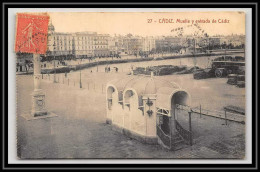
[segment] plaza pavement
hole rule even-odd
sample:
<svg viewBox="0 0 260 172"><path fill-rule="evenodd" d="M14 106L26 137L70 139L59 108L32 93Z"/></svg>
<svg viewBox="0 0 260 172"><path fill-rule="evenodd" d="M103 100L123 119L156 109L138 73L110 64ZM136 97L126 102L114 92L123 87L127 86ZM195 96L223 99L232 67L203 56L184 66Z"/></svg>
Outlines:
<svg viewBox="0 0 260 172"><path fill-rule="evenodd" d="M228 126L224 126L222 121L217 122L213 119L204 117L203 118L193 117L194 125L194 131L202 132L202 134L195 134L194 145L174 152L165 150L158 145L149 145L138 142L112 130L110 125L105 124L106 115L105 104L105 92L100 89L93 90L85 88L81 89L77 86L60 83L54 83L45 78L42 83L42 87L46 94L46 106L49 111L56 113L58 117L33 122L33 121L28 122L21 117L22 114L30 112L31 108L31 98L30 94L33 90L33 78L31 74L26 76L17 76L17 121L18 143L18 154L22 159L69 158L118 158L122 159L127 158L163 158L178 159L201 158L243 158L245 153L245 143L244 125L230 122ZM113 78L113 74L109 76L105 73L97 73L95 77L102 78L104 83Z"/></svg>

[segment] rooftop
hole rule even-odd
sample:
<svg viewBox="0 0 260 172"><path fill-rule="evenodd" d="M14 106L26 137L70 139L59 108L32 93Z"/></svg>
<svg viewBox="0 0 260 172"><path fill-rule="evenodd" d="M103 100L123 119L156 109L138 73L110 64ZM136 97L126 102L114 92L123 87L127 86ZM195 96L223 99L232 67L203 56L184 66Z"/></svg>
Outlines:
<svg viewBox="0 0 260 172"><path fill-rule="evenodd" d="M109 85L113 85L117 88L118 92L122 92L126 89L134 89L137 93L139 96L144 95L156 94L158 90L158 89L165 88L170 88L179 89L180 87L176 84L172 82L165 80L159 78L159 77L151 75L152 76L142 75L131 75L124 78L117 79L112 81L107 84Z"/></svg>

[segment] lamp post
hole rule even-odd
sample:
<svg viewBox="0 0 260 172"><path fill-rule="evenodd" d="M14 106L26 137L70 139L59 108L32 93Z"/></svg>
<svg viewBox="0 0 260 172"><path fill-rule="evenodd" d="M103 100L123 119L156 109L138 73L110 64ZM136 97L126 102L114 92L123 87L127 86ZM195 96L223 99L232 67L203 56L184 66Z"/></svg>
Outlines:
<svg viewBox="0 0 260 172"><path fill-rule="evenodd" d="M243 49L244 47L244 59L246 56L245 44L244 45Z"/></svg>
<svg viewBox="0 0 260 172"><path fill-rule="evenodd" d="M226 59L226 45L227 47L226 42L224 42L224 49L225 47L224 52L224 62Z"/></svg>
<svg viewBox="0 0 260 172"><path fill-rule="evenodd" d="M56 52L55 49L56 51L55 44L56 46L55 41L53 45L54 49L54 53L53 51L54 57L54 81L52 82L56 83L56 66L55 61L56 57L55 56Z"/></svg>
<svg viewBox="0 0 260 172"><path fill-rule="evenodd" d="M97 59L97 73L98 71L99 60L99 56Z"/></svg>
<svg viewBox="0 0 260 172"><path fill-rule="evenodd" d="M197 71L196 66L197 63L196 58L196 38L195 37L193 38L194 44L194 50L193 54L194 56L193 60L194 64L194 68L195 72Z"/></svg>
<svg viewBox="0 0 260 172"><path fill-rule="evenodd" d="M80 61L80 81L79 85L80 83L80 88L82 88L81 73L81 64L82 58Z"/></svg>

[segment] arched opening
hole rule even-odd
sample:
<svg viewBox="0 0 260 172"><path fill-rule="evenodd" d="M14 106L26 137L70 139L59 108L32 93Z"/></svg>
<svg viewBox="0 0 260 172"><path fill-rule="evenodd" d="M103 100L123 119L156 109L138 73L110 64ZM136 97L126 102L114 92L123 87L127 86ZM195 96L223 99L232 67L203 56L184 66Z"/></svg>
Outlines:
<svg viewBox="0 0 260 172"><path fill-rule="evenodd" d="M135 93L131 90L127 90L124 95L124 105L128 107L130 111L131 107L132 100L134 97Z"/></svg>
<svg viewBox="0 0 260 172"><path fill-rule="evenodd" d="M172 120L176 120L184 129L188 130L189 126L188 128L189 121L188 116L188 112L185 108L188 104L189 96L187 92L183 91L179 91L175 93L172 96L171 100Z"/></svg>
<svg viewBox="0 0 260 172"><path fill-rule="evenodd" d="M178 91L174 93L171 98L171 117L164 115L161 118L162 121L161 128L165 134L169 135L171 133L171 129L174 130L174 120L177 120L178 116L179 114L179 117L181 113L186 113L181 111L180 112L176 109L177 105L184 105L184 106L188 104L188 100L189 96L187 92L183 91ZM181 117L181 123L183 123L183 120L187 120L185 119L187 118Z"/></svg>
<svg viewBox="0 0 260 172"><path fill-rule="evenodd" d="M113 93L115 92L115 88L111 86L110 85L107 89L107 105L109 110L111 110L113 102Z"/></svg>
<svg viewBox="0 0 260 172"><path fill-rule="evenodd" d="M177 92L172 95L171 102L171 108L173 111L176 107L176 105L187 105L188 99L189 96L188 96L187 92L183 91L179 91Z"/></svg>

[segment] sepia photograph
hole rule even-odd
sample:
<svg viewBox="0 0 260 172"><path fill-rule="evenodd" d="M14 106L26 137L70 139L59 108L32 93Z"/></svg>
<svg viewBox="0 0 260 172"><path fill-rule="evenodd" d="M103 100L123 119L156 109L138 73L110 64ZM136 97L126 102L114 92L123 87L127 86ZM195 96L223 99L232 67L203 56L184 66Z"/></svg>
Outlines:
<svg viewBox="0 0 260 172"><path fill-rule="evenodd" d="M85 12L54 11L42 12L18 12L13 16L15 23L13 30L14 45L12 49L16 65L16 132L17 158L21 160L78 159L139 159L208 160L245 160L246 154L246 129L248 116L246 102L246 63L248 58L253 58L246 53L246 13L242 11L194 11L150 12L122 12L112 11L102 12L85 9Z"/></svg>

